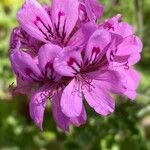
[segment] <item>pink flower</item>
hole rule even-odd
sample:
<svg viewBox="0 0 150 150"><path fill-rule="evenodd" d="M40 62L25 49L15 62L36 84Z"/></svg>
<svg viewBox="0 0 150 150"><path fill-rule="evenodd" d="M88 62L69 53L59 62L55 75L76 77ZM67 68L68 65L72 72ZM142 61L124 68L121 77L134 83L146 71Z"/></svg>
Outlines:
<svg viewBox="0 0 150 150"><path fill-rule="evenodd" d="M26 52L22 51L19 50L19 44L16 49L11 52L10 57L12 67L17 76L18 85L16 91L22 93L27 94L30 99L30 115L38 127L42 129L43 119L45 107L47 103L49 98L51 98L52 108L53 115L58 127L64 130L64 131L68 131L69 129L69 125L72 124L78 126L86 121L86 116L84 108L83 107L82 112L80 116L72 118L70 118L64 115L61 110L59 102L60 100L61 95L65 85L68 81L64 82L60 75L56 74L53 67L53 61L57 53L62 49L58 46L50 44L51 45L48 44L43 46L39 49L38 56L34 57L30 57L32 56Z"/></svg>
<svg viewBox="0 0 150 150"><path fill-rule="evenodd" d="M134 33L132 26L125 22L121 22L121 16L118 15L99 24L96 22L103 14L103 7L95 0L53 0L50 8L48 5L41 5L35 0L27 0L17 14L17 18L19 22L19 26L12 31L10 42L10 59L13 71L16 74L17 86L14 91L17 92L28 95L29 99L30 116L38 127L42 129L45 108L48 101L50 100L54 119L58 127L65 131L68 131L70 125L80 126L86 122L86 112L83 103L84 99L99 115L105 116L113 112L115 108L115 102L112 94L119 94L124 95L133 100L136 98L136 92L140 79L139 73L133 67L140 59L140 55L142 48L142 42Z"/></svg>
<svg viewBox="0 0 150 150"><path fill-rule="evenodd" d="M74 46L83 46L85 41L88 39L93 32L98 26L92 23L88 22L86 24L82 24L78 30L77 28L73 35L72 32L75 27L78 17L77 2L70 1L67 3L61 4L54 0L51 9L47 5L41 6L36 0L27 0L23 7L18 13L18 19L20 23L20 27L14 28L11 35L10 44L10 57L12 68L16 75L17 82L17 86L15 91L23 94L27 94L30 100L30 115L38 127L42 128L43 119L44 111L48 98L51 98L52 108L53 115L58 127L65 131L69 130L69 125L72 124L78 126L86 122L86 114L83 106L82 111L81 116L70 118L63 114L60 107L60 98L63 90L66 85L70 80L70 78L64 80L63 77L57 74L56 73L53 67L53 60L55 56L60 50L64 43ZM72 5L77 6L72 10L67 10L68 5L72 7ZM77 11L74 17L70 15L70 11L75 11L73 10ZM53 37L47 39L47 34L53 34ZM50 44L43 45L48 42ZM64 37L61 36L64 35Z"/></svg>
<svg viewBox="0 0 150 150"><path fill-rule="evenodd" d="M66 44L67 41L69 37L75 26L78 19L78 2L73 0L68 0L65 4L63 0L54 0L50 9L50 14L48 14L46 10L35 0L26 0L26 2L20 10L17 15L18 20L22 28L29 34L35 38L42 41L46 43L53 43L62 45Z"/></svg>
<svg viewBox="0 0 150 150"><path fill-rule="evenodd" d="M114 106L115 106L113 98L108 94L112 93L121 94L128 96L131 100L136 98L136 90L138 86L140 79L139 73L133 69L133 65L139 61L140 57L140 53L142 48L142 44L139 38L134 35L133 30L131 33L131 27L126 23L122 23L114 24L114 26L111 25L111 30L104 25L110 21L104 23L103 27L101 27L94 32L88 41L86 47L81 48L72 50L72 47L65 48L54 60L54 67L58 74L65 76L75 77L64 90L61 99L61 105L63 113L70 117L76 116L80 115L83 105L82 99L84 97L90 106L98 113L105 116L114 111ZM126 26L126 32L121 30L122 26ZM73 109L67 109L71 107Z"/></svg>
<svg viewBox="0 0 150 150"><path fill-rule="evenodd" d="M104 30L105 29L101 30L97 29L92 35L88 41L86 47L81 49L74 49L71 47L64 48L56 57L54 61L54 68L59 74L64 76L73 77L72 81L67 85L62 94L61 101L61 105L63 113L69 117L76 117L80 115L83 107L83 96L90 106L98 113L105 116L113 112L115 107L115 103L113 99L110 95L110 93L124 94L125 88L123 85L122 76L116 71L111 70L109 67L109 61L107 60L106 53L109 47L111 40L111 35L108 31Z"/></svg>
<svg viewBox="0 0 150 150"><path fill-rule="evenodd" d="M95 19L101 15L102 15L103 10L102 6L99 6L97 2L94 0L95 1L87 0L82 4L81 4L76 0L68 0L64 2L63 0L53 0L50 8L45 7L40 5L36 0L26 0L26 2L17 14L17 18L20 24L22 29L26 31L29 35L45 43L50 43L57 44L63 47L67 45L70 39L82 24L79 26L77 24L81 17L81 15L79 12L79 5L83 5L85 9L83 13L87 14L86 21L87 22L91 20ZM91 11L94 10L94 12Z"/></svg>
<svg viewBox="0 0 150 150"><path fill-rule="evenodd" d="M121 15L118 15L106 21L101 25L100 24L100 28L103 28L109 31L112 37L112 43L108 51L107 52L107 57L109 61L110 65L111 68L121 73L126 79L125 86L128 87L125 93L130 99L135 99L136 97L136 90L139 84L140 79L140 75L139 74L133 67L133 65L137 63L140 59L141 58L140 54L143 46L141 40L134 34L133 27L126 22L121 22Z"/></svg>
<svg viewBox="0 0 150 150"><path fill-rule="evenodd" d="M47 5L41 5L35 0L26 0L26 1L23 6L19 11L17 14L17 18L19 22L19 27L13 29L11 36L10 47L11 50L15 49L18 42L21 44L20 49L29 50L30 48L30 52L36 54L41 46L46 43L51 43L56 44L62 47L75 44L79 46L83 45L84 43L98 26L98 25L94 24L89 21L92 20L90 16L94 17L96 22L97 17L103 13L103 9L101 5L100 5L95 1L91 1L88 0L80 2L72 0L67 0L64 4L63 0L62 0L58 2L58 0L53 0L51 7ZM81 19L82 14L79 10L84 11L83 13L86 14L86 22ZM81 4L84 8L84 10L81 10ZM91 4L89 7L89 1Z"/></svg>

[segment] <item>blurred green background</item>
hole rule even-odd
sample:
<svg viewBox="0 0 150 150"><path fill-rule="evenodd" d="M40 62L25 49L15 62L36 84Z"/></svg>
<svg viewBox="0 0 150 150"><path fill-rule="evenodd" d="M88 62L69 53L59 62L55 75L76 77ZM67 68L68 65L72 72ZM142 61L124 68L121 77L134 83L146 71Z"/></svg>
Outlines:
<svg viewBox="0 0 150 150"><path fill-rule="evenodd" d="M35 127L29 116L28 109L28 103L27 98L20 95L12 97L8 89L9 86L15 81L10 66L8 55L10 30L17 25L15 16L18 9L21 7L23 0L0 0L0 150L150 150L150 66L150 0L101 0L101 2L105 7L105 11L104 18L111 17L119 12L124 16L123 19L131 24L133 24L138 35L142 38L144 45L141 62L136 66L142 75L142 80L138 90L138 94L137 101L133 102L121 97L117 97L117 104L115 113L105 118L99 116L87 107L88 117L87 124L79 128L71 128L71 133L65 134L57 130L50 111L50 107L48 107L45 114L44 131L42 132ZM41 0L42 3L50 0Z"/></svg>

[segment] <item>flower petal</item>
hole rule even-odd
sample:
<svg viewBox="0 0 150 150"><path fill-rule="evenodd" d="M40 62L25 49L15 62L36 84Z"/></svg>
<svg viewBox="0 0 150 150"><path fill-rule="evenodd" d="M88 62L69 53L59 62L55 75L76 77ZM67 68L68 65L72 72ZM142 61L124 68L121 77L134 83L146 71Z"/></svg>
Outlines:
<svg viewBox="0 0 150 150"><path fill-rule="evenodd" d="M94 84L90 83L92 84L91 87L88 86L83 89L83 93L85 98L88 103L95 111L103 116L105 116L113 112L115 108L115 103L112 97L103 89Z"/></svg>
<svg viewBox="0 0 150 150"><path fill-rule="evenodd" d="M100 71L95 71L87 74L87 77L91 79L92 81L93 79L94 84L108 91L109 92L111 92L117 94L123 94L121 93L125 92L125 88L123 83L124 79L124 76L120 73L122 72L119 72L111 70L98 70Z"/></svg>
<svg viewBox="0 0 150 150"><path fill-rule="evenodd" d="M41 74L41 73L36 63L36 60L31 57L28 53L22 51L16 50L15 50L10 54L10 58L13 68L13 69L15 72L15 73L19 75L19 74L23 77L30 79L37 80Z"/></svg>
<svg viewBox="0 0 150 150"><path fill-rule="evenodd" d="M137 37L133 35L131 36L129 36L124 39L123 42L116 47L116 51L114 48L114 52L112 48L110 48L107 52L107 56L108 60L112 61L112 63L113 67L118 68L129 68L127 67L135 64L140 60L140 57L141 59L140 53L142 49L142 44L141 40Z"/></svg>
<svg viewBox="0 0 150 150"><path fill-rule="evenodd" d="M86 117L86 112L84 107L83 105L82 111L79 117L73 118L70 119L71 123L76 126L78 127L86 122L87 116Z"/></svg>
<svg viewBox="0 0 150 150"><path fill-rule="evenodd" d="M17 14L17 18L19 22L20 23L22 28L29 34L35 38L47 43L48 42L50 41L53 35L53 33L52 24L49 16L45 9L35 0L26 0L25 4L23 6L19 12Z"/></svg>
<svg viewBox="0 0 150 150"><path fill-rule="evenodd" d="M46 44L42 46L39 50L38 54L39 62L39 66L43 73L48 77L49 77L53 74L54 76L54 73L53 62L56 56L62 49L62 48L56 45L50 44Z"/></svg>
<svg viewBox="0 0 150 150"><path fill-rule="evenodd" d="M141 40L136 36L132 35L133 36L130 36L124 39L122 43L118 46L116 54L118 56L129 55L139 53L142 51L142 46L143 48Z"/></svg>
<svg viewBox="0 0 150 150"><path fill-rule="evenodd" d="M25 31L20 27L16 27L18 28L14 28L11 34L10 43L10 49L11 51L15 49L17 46L18 42L20 42L20 48L21 50L25 50L29 53L33 55L37 54L37 52L42 45L43 43L40 41L32 37Z"/></svg>
<svg viewBox="0 0 150 150"><path fill-rule="evenodd" d="M30 103L29 105L30 115L33 120L37 126L41 129L42 129L43 119L44 115L44 111L46 106L48 94L48 92L43 86L42 88L37 91L36 90L33 94L32 92Z"/></svg>
<svg viewBox="0 0 150 150"><path fill-rule="evenodd" d="M70 121L68 117L62 112L60 104L61 94L63 93L59 92L61 93L55 93L52 98L52 111L54 119L58 127L64 131L69 131L69 125Z"/></svg>
<svg viewBox="0 0 150 150"><path fill-rule="evenodd" d="M96 0L85 0L85 6L88 18L91 20L89 21L94 21L98 19L103 15L103 11L104 11L102 4L101 6L100 3Z"/></svg>
<svg viewBox="0 0 150 150"><path fill-rule="evenodd" d="M17 86L15 90L16 93L27 94L31 91L33 83L33 82L27 80L29 79L26 78L16 77Z"/></svg>
<svg viewBox="0 0 150 150"><path fill-rule="evenodd" d="M71 118L79 117L82 111L82 95L80 90L80 86L74 78L66 87L63 92L62 95L61 100L61 104L62 112L67 116Z"/></svg>
<svg viewBox="0 0 150 150"><path fill-rule="evenodd" d="M63 33L63 36L67 36L68 37L72 31L75 26L78 19L78 8L79 4L77 0L54 0L52 1L51 16L53 25L55 28L56 32L60 34L61 33Z"/></svg>
<svg viewBox="0 0 150 150"><path fill-rule="evenodd" d="M127 70L121 70L122 75L123 73L124 79L124 85L126 88L126 90L124 94L130 98L132 100L134 100L136 97L136 90L140 82L140 74L135 70L133 69L135 68L131 68Z"/></svg>
<svg viewBox="0 0 150 150"><path fill-rule="evenodd" d="M85 61L89 60L87 61L91 63L94 61L102 58L102 57L105 53L105 48L107 47L111 40L111 36L109 32L106 30L96 30L90 38L87 45L85 53Z"/></svg>
<svg viewBox="0 0 150 150"><path fill-rule="evenodd" d="M133 27L126 22L121 22L121 15L119 14L110 19L108 19L101 25L99 26L109 31L110 32L120 35L124 38L130 36L131 34L132 36L134 32Z"/></svg>
<svg viewBox="0 0 150 150"><path fill-rule="evenodd" d="M61 75L68 76L75 76L79 71L81 67L82 63L81 51L79 50L77 50L71 47L66 47L68 48L64 48L56 57L54 61L54 68L57 73Z"/></svg>
<svg viewBox="0 0 150 150"><path fill-rule="evenodd" d="M79 29L71 38L68 44L68 45L73 46L84 46L87 41L88 41L90 37L98 27L95 23L91 22L90 22L83 24Z"/></svg>

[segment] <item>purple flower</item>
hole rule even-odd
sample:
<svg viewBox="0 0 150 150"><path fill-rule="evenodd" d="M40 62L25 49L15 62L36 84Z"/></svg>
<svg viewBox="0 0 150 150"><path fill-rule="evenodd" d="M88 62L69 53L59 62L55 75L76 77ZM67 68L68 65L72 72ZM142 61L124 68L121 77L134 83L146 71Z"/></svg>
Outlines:
<svg viewBox="0 0 150 150"><path fill-rule="evenodd" d="M109 69L109 63L106 56L106 52L111 41L111 36L109 32L103 29L103 30L97 29L92 35L88 41L86 47L82 49L74 49L71 47L64 48L56 57L54 61L54 69L60 74L64 76L73 77L72 81L67 85L62 94L61 101L61 105L63 113L69 117L75 117L79 116L81 112L83 107L83 103L82 101L84 97L90 106L98 113L105 116L114 111L115 105L114 101L110 94L111 93L123 94L125 88L122 83L122 76L116 71Z"/></svg>
<svg viewBox="0 0 150 150"><path fill-rule="evenodd" d="M12 31L10 42L10 59L13 71L16 74L17 86L14 91L17 92L28 95L30 102L29 101L30 116L38 127L42 129L43 120L45 108L50 99L52 112L55 121L58 127L65 131L69 131L69 126L72 125L79 126L86 122L86 112L83 103L84 99L98 114L105 116L113 112L115 108L115 102L112 94L119 94L124 95L133 100L136 98L136 92L140 79L139 73L134 69L133 65L137 63L140 59L140 55L142 48L142 43L139 38L135 35L132 26L125 22L121 22L121 16L118 15L99 24L96 22L103 14L103 7L95 0L53 0L50 8L48 5L41 5L35 0L26 0L26 2L16 15L20 25Z"/></svg>
<svg viewBox="0 0 150 150"><path fill-rule="evenodd" d="M19 41L21 45L19 49L27 50L31 53L36 55L38 51L41 46L46 43L51 43L56 44L62 47L75 44L79 46L83 45L86 40L88 39L91 34L91 33L99 26L89 21L91 20L96 21L97 18L102 15L103 11L103 7L100 5L95 1L90 1L88 0L80 2L72 0L67 0L64 4L63 0L58 2L56 1L58 0L53 0L52 5L50 8L47 4L42 6L35 0L26 0L26 1L23 6L19 11L17 14L17 18L19 22L19 27L13 29L11 36L10 47L11 50L15 49ZM86 20L85 22L82 18L81 20L83 12L86 16ZM83 10L81 8L81 4L82 6ZM92 19L92 17L94 18L96 19ZM88 4L90 3L91 5Z"/></svg>
<svg viewBox="0 0 150 150"><path fill-rule="evenodd" d="M53 60L56 54L59 52L60 48L59 46L63 46L63 44L68 42L68 45L72 45L79 46L84 45L84 41L86 41L98 26L92 23L87 22L76 29L75 33L75 27L76 23L79 18L78 13L78 2L72 1L68 1L68 3L58 2L54 0L51 9L47 5L41 6L36 0L26 0L26 2L17 15L18 19L20 23L20 27L14 28L11 35L10 44L10 59L12 66L12 68L16 75L17 85L15 91L23 94L27 94L30 100L30 115L38 127L42 128L43 119L44 111L48 98L51 98L52 107L52 111L53 115L58 127L66 131L69 129L69 125L72 124L78 126L82 124L86 121L86 114L83 106L82 111L79 117L70 118L64 115L61 110L60 105L60 98L63 90L66 85L70 80L70 78L65 78L55 73L53 66ZM68 10L67 6L74 6L76 7L72 10ZM47 39L47 34L53 34L53 37ZM73 17L70 12L75 10L76 12ZM45 45L44 43L50 43ZM61 36L64 35L64 37Z"/></svg>
<svg viewBox="0 0 150 150"><path fill-rule="evenodd" d="M135 70L134 71L133 65L137 63L140 59L141 58L140 54L143 46L141 40L135 35L134 34L133 27L126 22L121 22L121 15L117 15L111 19L109 19L102 24L101 27L109 31L112 37L112 43L108 51L107 52L107 57L109 61L110 65L111 68L121 73L126 79L125 86L128 87L128 88L125 93L130 99L135 99L136 97L136 90L139 84L140 78L140 77L139 73Z"/></svg>
<svg viewBox="0 0 150 150"><path fill-rule="evenodd" d="M83 49L76 49L72 50L72 47L65 48L54 60L54 67L58 74L65 76L75 77L65 89L62 95L61 100L61 105L63 113L70 117L76 116L80 115L82 106L82 102L83 96L92 108L98 113L105 116L114 111L114 102L112 98L108 93L113 93L125 95L132 99L136 99L136 90L138 86L140 79L139 73L133 69L133 65L139 61L140 57L140 53L142 49L142 44L139 38L135 36L131 26L124 22L120 22L118 15L112 19L107 21L100 26L91 36L87 43L86 47L83 47ZM67 109L73 106L72 109Z"/></svg>
<svg viewBox="0 0 150 150"><path fill-rule="evenodd" d="M49 9L42 6L35 0L26 0L26 2L20 10L17 15L17 18L23 30L24 30L31 36L37 39L46 43L50 43L57 44L61 46L66 46L68 43L70 39L77 30L79 28L77 24L77 23L81 17L80 18L81 14L79 12L79 5L80 3L76 0L68 0L65 2L62 0L54 0L52 1L52 5ZM101 5L99 7L96 1L92 2L91 0L86 1L82 4L85 8L84 13L88 16L85 20L92 20L92 18L97 18L100 12L100 16L103 10ZM88 5L90 1L91 5ZM94 10L94 12L91 11Z"/></svg>
<svg viewBox="0 0 150 150"><path fill-rule="evenodd" d="M74 28L78 18L78 1L68 0L66 4L62 1L55 0L52 2L52 6L50 9L50 16L47 12L36 0L26 0L26 2L18 13L17 16L19 22L22 28L28 33L35 38L44 42L47 43L65 44L70 35Z"/></svg>
<svg viewBox="0 0 150 150"><path fill-rule="evenodd" d="M61 95L65 85L69 80L66 80L66 82L64 82L60 75L56 74L53 67L53 63L54 59L58 52L60 52L61 48L59 46L50 44L51 45L47 44L40 48L38 52L38 56L34 57L31 56L31 55L24 51L20 51L19 46L21 45L18 45L16 49L11 52L10 57L12 67L17 76L18 85L17 87L17 91L21 93L27 94L30 99L30 115L31 117L37 125L38 127L42 128L43 118L45 107L48 99L51 98L53 115L58 127L64 130L65 131L69 130L69 124L73 124L77 126L81 125L80 124L85 122L86 118L86 116L84 108L83 107L82 112L79 117L69 118L62 113L59 103Z"/></svg>

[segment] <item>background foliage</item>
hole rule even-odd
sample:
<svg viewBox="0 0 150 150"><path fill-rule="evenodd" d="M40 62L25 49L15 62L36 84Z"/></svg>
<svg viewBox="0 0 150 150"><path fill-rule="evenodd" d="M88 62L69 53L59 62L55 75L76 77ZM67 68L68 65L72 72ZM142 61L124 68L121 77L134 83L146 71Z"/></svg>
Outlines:
<svg viewBox="0 0 150 150"><path fill-rule="evenodd" d="M38 129L35 126L29 117L28 110L28 102L26 97L20 96L12 97L8 89L9 85L14 82L14 77L10 67L10 64L8 59L9 39L11 29L17 25L15 16L17 11L21 6L23 0L0 0L0 150L134 150L150 150L150 66L150 16L150 0L101 0L105 7L105 14L103 19L107 17L111 17L116 14L119 13L123 15L123 19L134 25L137 33L143 40L144 48L141 62L137 65L137 69L141 71L142 79L141 84L138 90L137 102L131 102L124 98L120 97L117 98L117 104L115 113L105 119L97 115L87 107L88 113L88 120L86 125L84 125L80 128L71 128L71 133L65 134L57 130L48 108L45 115L46 117L44 124L44 131L42 132ZM41 0L41 2L50 1L48 0Z"/></svg>

